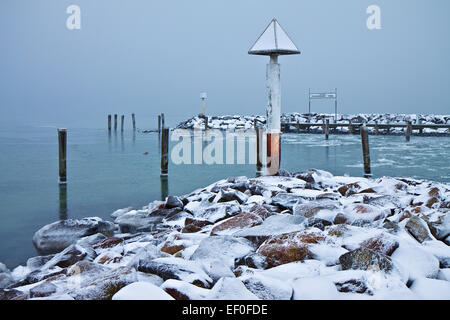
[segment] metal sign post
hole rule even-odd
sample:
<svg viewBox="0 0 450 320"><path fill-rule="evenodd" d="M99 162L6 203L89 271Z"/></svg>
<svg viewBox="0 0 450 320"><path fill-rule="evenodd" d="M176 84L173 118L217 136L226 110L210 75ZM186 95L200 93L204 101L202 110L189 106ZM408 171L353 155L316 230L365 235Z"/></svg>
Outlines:
<svg viewBox="0 0 450 320"><path fill-rule="evenodd" d="M336 124L337 120L337 88L335 88L335 92L315 93L311 93L311 91L309 88L309 108L308 113L311 114L311 100L318 99L329 99L334 100L334 110L335 116L334 121Z"/></svg>

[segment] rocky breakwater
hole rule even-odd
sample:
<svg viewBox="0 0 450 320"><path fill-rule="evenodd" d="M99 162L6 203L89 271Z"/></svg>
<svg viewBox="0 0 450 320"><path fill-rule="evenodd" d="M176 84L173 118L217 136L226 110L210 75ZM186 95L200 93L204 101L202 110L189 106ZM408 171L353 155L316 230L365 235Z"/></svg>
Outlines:
<svg viewBox="0 0 450 320"><path fill-rule="evenodd" d="M128 208L113 212L114 224L96 219L73 220L74 233L61 222L47 226L37 232L34 238L35 243L47 249L53 238L67 246L47 255L30 258L25 266L20 266L11 271L0 265L0 299L248 299L450 299L450 185L431 181L386 177L371 179L333 175L324 171L311 169L304 172L292 173L282 172L280 176L252 178L242 177L229 178L180 197L170 196L164 201L155 201L140 210Z"/></svg>
<svg viewBox="0 0 450 320"><path fill-rule="evenodd" d="M413 124L436 125L450 125L450 115L428 115L406 114L337 114L337 123L344 124L355 123L359 124L363 123L374 124L405 124L409 121ZM314 113L309 114L291 113L286 113L281 116L281 120L283 132L298 132L297 123L303 124L307 123L314 124L319 124L320 126L311 127L309 131L301 128L300 132L319 133L323 133L322 125L326 119L330 119L331 124L334 122L334 114ZM253 129L255 120L257 124L261 126L265 125L266 121L265 117L261 116L236 116L208 116L208 129L215 129L229 131L235 131ZM205 124L205 116L196 116L178 124L177 129L193 129L204 130ZM449 128L424 128L421 134L436 135L441 134L445 135L450 134ZM405 134L406 128L399 128L391 127L388 134ZM339 127L332 133L349 133L349 127ZM375 128L369 126L369 132L375 133ZM379 134L385 134L386 130L379 129Z"/></svg>

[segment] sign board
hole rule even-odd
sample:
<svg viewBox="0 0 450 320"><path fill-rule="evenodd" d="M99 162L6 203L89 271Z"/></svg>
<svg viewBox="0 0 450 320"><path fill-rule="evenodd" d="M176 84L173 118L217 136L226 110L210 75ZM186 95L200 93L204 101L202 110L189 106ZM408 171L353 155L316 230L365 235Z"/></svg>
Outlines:
<svg viewBox="0 0 450 320"><path fill-rule="evenodd" d="M310 99L335 99L337 98L337 94L335 93L310 93Z"/></svg>

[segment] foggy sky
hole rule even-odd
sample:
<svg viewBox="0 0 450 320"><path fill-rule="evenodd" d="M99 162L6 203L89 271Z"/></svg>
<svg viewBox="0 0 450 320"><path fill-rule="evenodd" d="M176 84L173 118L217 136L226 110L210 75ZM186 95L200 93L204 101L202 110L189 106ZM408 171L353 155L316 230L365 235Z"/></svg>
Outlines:
<svg viewBox="0 0 450 320"><path fill-rule="evenodd" d="M192 0L188 1L118 0L0 0L0 126L19 125L77 127L105 127L107 113L129 114L136 113L138 128L156 127L156 114L164 112L169 126L201 111L199 95L203 90L208 93L207 114L264 114L266 104L265 69L269 57L247 55L248 50L272 18L276 18L303 54L281 57L282 112L308 112L308 89L323 91L338 89L340 113L375 112L450 114L450 60L449 21L450 5L449 0L298 0L294 1L238 0ZM369 31L366 26L366 8L372 4L381 6L382 29ZM81 30L67 30L66 25L66 9L71 3L81 7ZM333 113L333 103L314 101L313 111Z"/></svg>

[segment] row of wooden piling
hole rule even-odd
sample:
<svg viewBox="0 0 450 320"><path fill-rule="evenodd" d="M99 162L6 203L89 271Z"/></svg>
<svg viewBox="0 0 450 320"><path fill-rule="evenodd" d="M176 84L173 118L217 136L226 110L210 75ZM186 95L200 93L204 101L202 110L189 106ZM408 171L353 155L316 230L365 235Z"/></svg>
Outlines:
<svg viewBox="0 0 450 320"><path fill-rule="evenodd" d="M161 177L165 177L168 175L169 153L169 128L165 126L164 112L158 116L158 131L161 149L160 151L161 159ZM67 181L67 167L66 163L67 151L67 129L58 129L59 170L59 180L60 184L65 184ZM363 124L360 131L361 135L361 140L364 168L364 176L368 177L371 176L369 139L368 136L368 129L365 123ZM256 169L257 173L261 173L262 169L263 149L262 145L263 141L263 128L257 124L256 118L254 124L256 139L256 155L257 153ZM329 132L330 124L329 119L325 119L323 126L323 130L325 134L325 139L329 140ZM406 140L410 142L410 138L412 130L411 122L409 121L406 132ZM111 131L111 122L112 116L108 114L108 130ZM117 130L117 114L114 114L114 130ZM133 130L136 129L134 112L132 115L132 120ZM122 132L124 125L124 114L121 117L121 126ZM209 125L207 119L205 116L205 131Z"/></svg>
<svg viewBox="0 0 450 320"><path fill-rule="evenodd" d="M112 117L110 113L107 118L108 120L108 131L111 131L112 127ZM136 130L136 124L135 115L133 112L131 115L132 122L132 126L133 130ZM118 115L116 114L114 114L114 131L117 131L117 127ZM121 131L124 131L124 124L125 116L123 115L121 115Z"/></svg>

